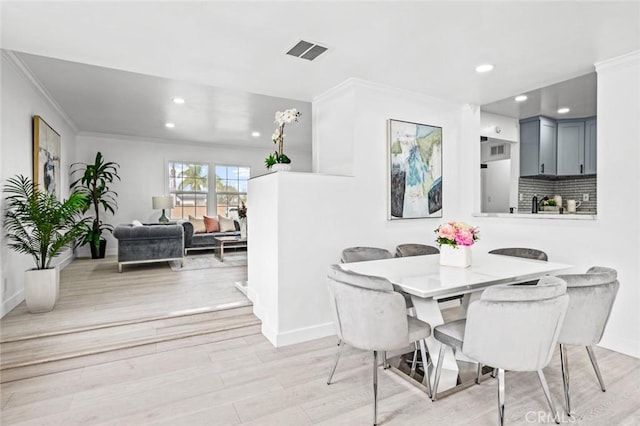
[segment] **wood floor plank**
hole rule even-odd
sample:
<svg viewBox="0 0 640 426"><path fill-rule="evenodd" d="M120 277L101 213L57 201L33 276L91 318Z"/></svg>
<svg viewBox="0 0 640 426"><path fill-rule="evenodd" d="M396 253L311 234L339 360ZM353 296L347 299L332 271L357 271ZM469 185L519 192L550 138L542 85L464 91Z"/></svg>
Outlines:
<svg viewBox="0 0 640 426"><path fill-rule="evenodd" d="M337 349L335 336L275 349L260 332L260 324L224 331L212 340L201 337L164 342L140 353L129 353L125 357L88 361L70 361L69 370L50 374L45 367L40 376L0 384L1 404L0 422L3 426L22 425L118 425L270 425L285 426L314 425L347 426L370 425L372 419L371 354L346 346L331 385L325 383ZM161 264L127 268L125 273L119 275L113 259L95 262L84 260L72 263L64 276L76 282L65 289L61 310L48 317L60 329L77 325L77 314L91 319L86 322L108 320L111 315L124 319L210 306L242 300L242 294L233 288L233 283L247 277L244 271L188 271L177 273ZM561 410L563 424L628 426L640 424L640 388L640 360L600 348L595 349L608 392L601 392L584 348L568 347L574 417L569 419ZM461 392L433 402L422 392L391 372L379 369L379 423L385 426L441 425L494 426L497 422L497 380L488 379ZM537 415L549 415L546 402L535 373L507 372L506 407L507 425L538 425ZM47 329L21 306L7 318L2 319L3 336L43 332ZM558 351L544 372L558 408L564 407ZM171 329L188 330L198 319L190 318L180 325L166 324L157 328L159 335Z"/></svg>

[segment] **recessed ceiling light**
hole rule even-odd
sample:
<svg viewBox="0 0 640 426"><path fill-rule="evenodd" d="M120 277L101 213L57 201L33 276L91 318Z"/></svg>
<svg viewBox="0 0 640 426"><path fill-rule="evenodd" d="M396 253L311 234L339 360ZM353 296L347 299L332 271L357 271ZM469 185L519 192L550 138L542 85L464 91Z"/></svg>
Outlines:
<svg viewBox="0 0 640 426"><path fill-rule="evenodd" d="M479 73L483 73L488 72L494 69L494 65L490 64L484 64L477 66L475 69L475 71Z"/></svg>
<svg viewBox="0 0 640 426"><path fill-rule="evenodd" d="M254 138L260 137L260 132L257 131L253 131L251 135L253 136L251 137L256 137Z"/></svg>
<svg viewBox="0 0 640 426"><path fill-rule="evenodd" d="M569 108L565 107L561 108L560 108L556 111L560 114L565 114L569 112L570 110Z"/></svg>
<svg viewBox="0 0 640 426"><path fill-rule="evenodd" d="M169 122L164 125L168 128L175 128L175 125L176 124L172 123Z"/></svg>
<svg viewBox="0 0 640 426"><path fill-rule="evenodd" d="M529 98L525 95L520 95L518 96L517 96L513 99L517 102L522 102L528 99Z"/></svg>
<svg viewBox="0 0 640 426"><path fill-rule="evenodd" d="M173 103L178 104L184 104L185 102L186 101L182 98L178 97L173 97L175 98L172 98Z"/></svg>

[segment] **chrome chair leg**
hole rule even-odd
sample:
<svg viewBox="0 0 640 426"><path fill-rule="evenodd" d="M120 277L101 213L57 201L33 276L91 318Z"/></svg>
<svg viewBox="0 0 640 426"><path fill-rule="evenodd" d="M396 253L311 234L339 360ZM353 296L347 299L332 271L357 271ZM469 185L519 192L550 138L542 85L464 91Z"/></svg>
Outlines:
<svg viewBox="0 0 640 426"><path fill-rule="evenodd" d="M430 377L429 366L431 364L430 359L428 348L424 339L419 342L421 352L423 369L424 371L424 377L423 382L426 382L427 389L428 395L431 399L432 395L432 389L430 381Z"/></svg>
<svg viewBox="0 0 640 426"><path fill-rule="evenodd" d="M480 384L482 373L483 366L482 363L478 363L477 371L476 384Z"/></svg>
<svg viewBox="0 0 640 426"><path fill-rule="evenodd" d="M415 375L417 364L418 344L417 342L414 342L414 350L412 362L411 367L410 376L412 379Z"/></svg>
<svg viewBox="0 0 640 426"><path fill-rule="evenodd" d="M435 401L437 398L437 388L439 383L442 366L445 350L445 345L441 343L439 354L438 363L437 363L431 397L432 401Z"/></svg>
<svg viewBox="0 0 640 426"><path fill-rule="evenodd" d="M373 351L373 394L374 398L373 411L373 425L376 426L377 424L377 390L378 380L377 376L378 364L378 358L377 360L378 355L377 351Z"/></svg>
<svg viewBox="0 0 640 426"><path fill-rule="evenodd" d="M386 352L387 351L383 351L382 354L382 365L385 370L389 368L390 368L390 366L387 361Z"/></svg>
<svg viewBox="0 0 640 426"><path fill-rule="evenodd" d="M602 377L599 369L595 355L593 351L593 347L591 346L586 346L586 349L597 377L602 391L606 393L606 388Z"/></svg>
<svg viewBox="0 0 640 426"><path fill-rule="evenodd" d="M499 422L500 426L504 425L505 401L505 373L504 369L499 368L497 373L498 381L498 402L499 418Z"/></svg>
<svg viewBox="0 0 640 426"><path fill-rule="evenodd" d="M555 423L560 424L560 419L558 411L556 409L549 390L544 374L542 370L538 370L537 373L548 403L552 413L553 413Z"/></svg>
<svg viewBox="0 0 640 426"><path fill-rule="evenodd" d="M568 360L566 350L566 346L560 343L559 348L560 348L561 368L563 381L566 410L567 414L571 417L570 393L569 392L570 387L569 380L569 371Z"/></svg>
<svg viewBox="0 0 640 426"><path fill-rule="evenodd" d="M344 345L342 341L340 340L338 344L338 351L337 351L334 364L331 370L327 381L327 385L331 385L331 381L336 369L343 349Z"/></svg>

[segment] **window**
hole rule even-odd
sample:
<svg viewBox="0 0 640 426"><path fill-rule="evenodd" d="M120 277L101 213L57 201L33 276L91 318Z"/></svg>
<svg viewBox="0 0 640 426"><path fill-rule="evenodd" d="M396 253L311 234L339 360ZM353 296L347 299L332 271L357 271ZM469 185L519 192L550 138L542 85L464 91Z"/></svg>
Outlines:
<svg viewBox="0 0 640 426"><path fill-rule="evenodd" d="M207 213L208 203L209 165L205 164L185 162L169 161L168 164L169 188L169 192L175 196L175 206L171 211L171 219L185 219L190 215L201 217Z"/></svg>
<svg viewBox="0 0 640 426"><path fill-rule="evenodd" d="M215 165L216 179L216 188L217 214L237 219L238 217L238 209L242 201L246 203L248 181L250 177L250 168L237 166L223 165Z"/></svg>

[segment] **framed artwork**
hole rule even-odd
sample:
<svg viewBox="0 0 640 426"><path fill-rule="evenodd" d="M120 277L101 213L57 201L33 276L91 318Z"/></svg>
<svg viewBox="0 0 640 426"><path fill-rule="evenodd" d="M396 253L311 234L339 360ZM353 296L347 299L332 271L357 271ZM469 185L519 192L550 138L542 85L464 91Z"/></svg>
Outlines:
<svg viewBox="0 0 640 426"><path fill-rule="evenodd" d="M442 128L434 126L390 119L388 123L388 220L435 217L442 217Z"/></svg>
<svg viewBox="0 0 640 426"><path fill-rule="evenodd" d="M61 171L60 168L60 161L61 139L60 135L54 130L39 116L33 116L33 181L38 185L40 190L43 190L53 194L60 200Z"/></svg>

